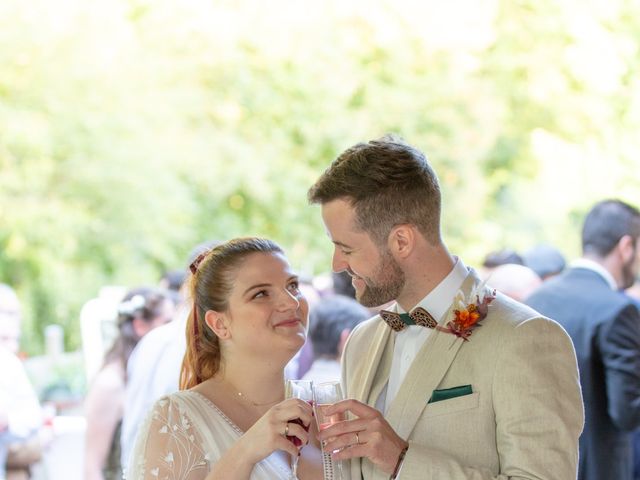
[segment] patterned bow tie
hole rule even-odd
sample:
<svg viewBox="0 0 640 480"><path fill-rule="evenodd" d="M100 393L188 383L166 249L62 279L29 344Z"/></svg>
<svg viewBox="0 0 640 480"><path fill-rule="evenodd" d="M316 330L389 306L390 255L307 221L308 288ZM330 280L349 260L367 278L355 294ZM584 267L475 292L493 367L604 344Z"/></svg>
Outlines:
<svg viewBox="0 0 640 480"><path fill-rule="evenodd" d="M437 326L437 322L431 314L421 307L418 307L411 312L401 314L394 312L382 310L379 313L383 320L396 332L403 330L408 325L416 325L433 329Z"/></svg>

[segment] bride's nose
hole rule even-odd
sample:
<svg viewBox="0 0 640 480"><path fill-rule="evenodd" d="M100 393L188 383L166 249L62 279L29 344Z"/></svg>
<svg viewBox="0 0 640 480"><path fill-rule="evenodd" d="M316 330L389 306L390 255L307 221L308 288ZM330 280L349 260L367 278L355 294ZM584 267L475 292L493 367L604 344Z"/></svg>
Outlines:
<svg viewBox="0 0 640 480"><path fill-rule="evenodd" d="M299 307L300 303L299 299L288 290L284 289L278 299L278 309L283 311L290 310L295 310Z"/></svg>

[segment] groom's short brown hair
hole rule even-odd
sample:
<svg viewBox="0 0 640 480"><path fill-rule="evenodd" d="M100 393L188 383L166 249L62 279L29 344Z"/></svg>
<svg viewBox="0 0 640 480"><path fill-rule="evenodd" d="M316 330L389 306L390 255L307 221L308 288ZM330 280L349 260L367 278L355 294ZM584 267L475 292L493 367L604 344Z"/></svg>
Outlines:
<svg viewBox="0 0 640 480"><path fill-rule="evenodd" d="M328 168L310 189L308 193L309 202L323 204L336 199L346 199L355 209L357 225L362 230L370 234L373 240L380 246L386 245L388 234L394 226L402 224L414 224L431 244L440 244L440 225L441 195L437 177L423 153L394 135L388 135L379 139L357 144L343 152Z"/></svg>

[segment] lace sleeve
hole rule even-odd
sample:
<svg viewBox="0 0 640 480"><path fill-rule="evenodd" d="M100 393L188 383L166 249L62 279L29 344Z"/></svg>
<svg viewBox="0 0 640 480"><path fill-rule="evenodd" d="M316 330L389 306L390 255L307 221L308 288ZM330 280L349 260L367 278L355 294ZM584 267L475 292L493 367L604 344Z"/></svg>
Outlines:
<svg viewBox="0 0 640 480"><path fill-rule="evenodd" d="M179 401L173 399L169 396L158 400L139 431L129 463L129 467L125 473L124 477L129 480L203 480L208 473L209 464L202 441L202 437L194 426L192 420Z"/></svg>

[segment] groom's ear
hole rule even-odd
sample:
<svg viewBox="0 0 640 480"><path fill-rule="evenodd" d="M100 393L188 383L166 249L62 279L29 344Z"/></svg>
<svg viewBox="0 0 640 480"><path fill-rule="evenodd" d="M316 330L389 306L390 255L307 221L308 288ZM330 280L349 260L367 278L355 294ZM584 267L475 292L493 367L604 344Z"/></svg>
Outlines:
<svg viewBox="0 0 640 480"><path fill-rule="evenodd" d="M400 259L407 258L411 253L415 247L416 237L415 227L409 224L403 224L399 225L396 225L391 231L388 238L388 245L389 249L393 255Z"/></svg>
<svg viewBox="0 0 640 480"><path fill-rule="evenodd" d="M227 339L231 338L231 333L228 327L228 319L225 314L211 310L208 310L205 315L205 323L213 332L220 340Z"/></svg>

